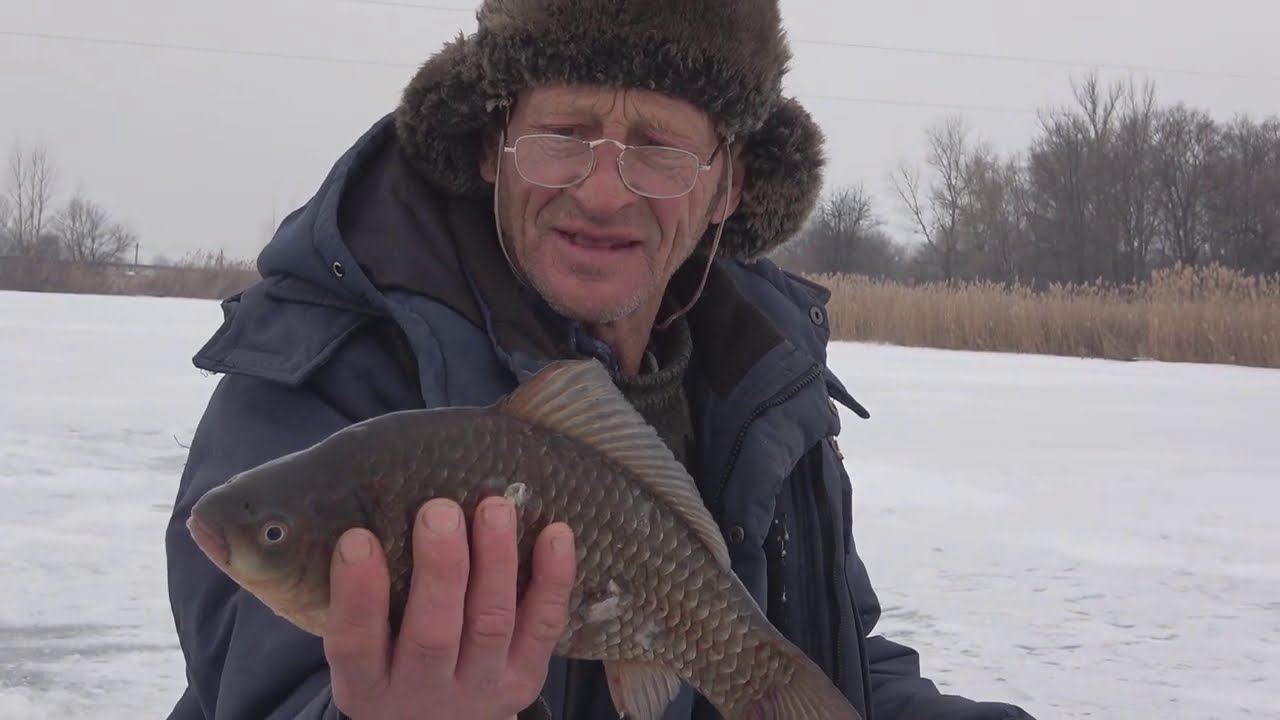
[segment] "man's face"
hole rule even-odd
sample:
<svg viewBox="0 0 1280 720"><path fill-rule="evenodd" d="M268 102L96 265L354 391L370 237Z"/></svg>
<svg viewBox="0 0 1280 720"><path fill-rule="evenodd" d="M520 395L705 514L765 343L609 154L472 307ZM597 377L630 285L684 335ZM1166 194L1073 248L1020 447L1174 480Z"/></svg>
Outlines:
<svg viewBox="0 0 1280 720"><path fill-rule="evenodd" d="M725 198L716 192L724 177L726 154L723 148L709 171L698 171L693 190L680 197L656 199L637 194L625 185L617 169L618 147L607 143L596 147L597 161L590 175L580 183L558 190L527 182L517 171L513 153L499 153L495 136L484 149L481 172L486 181L495 182L495 156L502 159L497 211L505 242L514 262L537 291L561 314L591 324L611 323L644 314L651 323L670 277L689 256L709 224L723 219ZM522 92L514 106L505 138L508 146L527 133L565 135L585 140L608 138L630 145L663 145L690 151L706 164L719 142L709 117L691 104L654 92L590 87L544 87ZM730 197L729 212L736 206L739 183L735 182Z"/></svg>

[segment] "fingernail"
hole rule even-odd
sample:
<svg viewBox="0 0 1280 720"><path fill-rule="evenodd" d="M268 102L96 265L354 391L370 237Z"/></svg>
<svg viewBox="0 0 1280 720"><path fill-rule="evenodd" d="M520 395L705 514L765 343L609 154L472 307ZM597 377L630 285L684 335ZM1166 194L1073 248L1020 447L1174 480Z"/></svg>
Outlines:
<svg viewBox="0 0 1280 720"><path fill-rule="evenodd" d="M434 532L444 534L451 533L458 529L460 521L460 514L455 505L446 501L432 501L427 507L425 514L425 521L428 529Z"/></svg>
<svg viewBox="0 0 1280 720"><path fill-rule="evenodd" d="M553 535L551 539L551 547L553 554L560 556L566 555L572 551L573 535L571 531L560 531Z"/></svg>
<svg viewBox="0 0 1280 720"><path fill-rule="evenodd" d="M493 530L505 530L511 525L513 517L513 512L511 503L504 500L498 500L488 503L484 508L484 520L487 527Z"/></svg>
<svg viewBox="0 0 1280 720"><path fill-rule="evenodd" d="M341 540L339 546L339 552L342 559L346 564L353 565L363 561L370 557L372 553L372 541L363 533L352 533L344 536Z"/></svg>

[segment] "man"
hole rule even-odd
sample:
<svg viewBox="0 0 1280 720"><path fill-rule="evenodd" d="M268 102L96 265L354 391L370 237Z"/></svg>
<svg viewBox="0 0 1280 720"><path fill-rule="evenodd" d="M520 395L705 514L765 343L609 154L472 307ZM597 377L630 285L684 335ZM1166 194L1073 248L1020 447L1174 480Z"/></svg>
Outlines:
<svg viewBox="0 0 1280 720"><path fill-rule="evenodd" d="M258 260L263 281L224 303L225 322L194 358L200 368L223 374L194 438L166 538L172 607L189 683L171 718L507 718L539 704L559 720L616 718L599 664L552 657L575 568L571 528L553 525L540 536L528 595L515 605L512 508L496 498L465 519L450 502L428 503L415 523L412 594L400 637L387 635L388 582L384 556L364 530L350 530L333 556L332 613L324 641L295 629L238 588L203 557L183 525L195 500L237 471L302 448L355 421L407 407L490 404L555 357L596 356L690 471L723 531L736 571L775 625L816 661L867 720L987 720L1030 717L1014 706L944 695L920 675L915 652L872 633L880 607L851 536L851 488L834 441L840 425L834 398L867 417L825 366L827 292L757 259L793 235L813 206L821 184L822 137L803 109L779 93L789 54L773 0L614 2L610 0L489 0L479 12L479 32L452 42L419 69L396 112L377 123L339 160L313 200L288 217ZM684 687L664 717L680 720L715 717L696 694Z"/></svg>

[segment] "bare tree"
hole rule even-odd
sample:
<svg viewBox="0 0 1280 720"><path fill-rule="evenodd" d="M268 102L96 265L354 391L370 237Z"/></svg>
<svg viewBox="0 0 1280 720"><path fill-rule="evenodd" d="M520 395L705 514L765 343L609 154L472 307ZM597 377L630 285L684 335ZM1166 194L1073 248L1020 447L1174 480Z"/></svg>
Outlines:
<svg viewBox="0 0 1280 720"><path fill-rule="evenodd" d="M833 188L825 194L807 223L793 240L772 253L772 257L781 265L797 272L836 273L854 273L871 277L899 279L903 277L906 252L883 228L883 221L875 210L871 194L860 184Z"/></svg>
<svg viewBox="0 0 1280 720"><path fill-rule="evenodd" d="M1028 158L1029 179L1033 187L1029 197L1040 275L1046 279L1081 282L1114 276L1126 210L1116 191L1124 173L1114 158L1122 124L1122 100L1127 93L1122 85L1104 89L1095 74L1088 74L1078 83L1072 82L1074 105L1042 112L1040 136L1034 140Z"/></svg>
<svg viewBox="0 0 1280 720"><path fill-rule="evenodd" d="M932 179L925 185L920 167L903 165L891 182L912 221L914 231L923 239L925 247L935 259L943 279L948 282L955 278L958 258L961 248L961 221L970 198L970 180L967 168L969 153L969 128L960 116L950 116L927 131L928 151L925 162Z"/></svg>
<svg viewBox="0 0 1280 720"><path fill-rule="evenodd" d="M1219 147L1210 171L1211 178L1208 205L1208 248L1212 259L1250 273L1280 273L1280 118L1274 117L1258 123L1238 116L1221 128Z"/></svg>
<svg viewBox="0 0 1280 720"><path fill-rule="evenodd" d="M30 256L36 254L45 231L53 196L55 173L46 148L40 144L28 152L19 145L15 145L9 157L10 178L7 195L11 216L7 225L11 245L16 255Z"/></svg>
<svg viewBox="0 0 1280 720"><path fill-rule="evenodd" d="M928 130L926 155L919 164L903 164L889 178L913 235L921 239L907 258L873 225L869 232L843 233L848 225L863 220L849 194L834 193L823 204L796 247L816 247L808 240L848 235L851 240L837 247L853 253L859 270L879 256L892 259L901 277L954 279L979 278L1011 282L1101 282L1125 284L1146 280L1157 263L1216 261L1247 272L1280 273L1280 117L1218 124L1203 111L1182 104L1160 107L1153 84L1130 79L1107 85L1090 73L1072 84L1072 101L1040 112L1040 127L1029 148L1006 159L971 137L963 121L951 116ZM834 254L825 263L829 267L851 264Z"/></svg>
<svg viewBox="0 0 1280 720"><path fill-rule="evenodd" d="M1020 276L1029 241L1026 217L1026 184L1020 164L1015 160L1003 161L987 148L975 150L967 162L970 201L966 205L963 220L965 235L969 237L969 267L973 275L1010 283Z"/></svg>
<svg viewBox="0 0 1280 720"><path fill-rule="evenodd" d="M861 185L839 188L827 196L820 205L817 211L818 222L833 235L846 236L876 224L870 197Z"/></svg>
<svg viewBox="0 0 1280 720"><path fill-rule="evenodd" d="M1123 108L1114 139L1106 153L1111 169L1108 191L1100 197L1100 203L1110 225L1118 234L1114 250L1111 276L1114 281L1124 283L1146 278L1147 262L1157 230L1156 196L1154 190L1155 125L1157 114L1154 87L1148 83L1140 90L1130 83L1126 89Z"/></svg>
<svg viewBox="0 0 1280 720"><path fill-rule="evenodd" d="M11 235L11 228L13 212L8 195L0 195L0 256L5 256L14 253L13 242Z"/></svg>
<svg viewBox="0 0 1280 720"><path fill-rule="evenodd" d="M136 236L119 223L111 221L105 208L77 192L65 208L53 218L52 225L54 231L61 239L64 255L69 260L94 265L107 264L121 261L136 242Z"/></svg>
<svg viewBox="0 0 1280 720"><path fill-rule="evenodd" d="M861 185L839 188L828 194L820 204L815 215L815 225L812 240L815 259L831 271L842 272L856 272L860 270L861 251L870 232L879 226L880 222L873 212L870 196Z"/></svg>
<svg viewBox="0 0 1280 720"><path fill-rule="evenodd" d="M1167 259L1192 266L1199 260L1207 242L1207 217L1210 187L1210 169L1218 142L1216 125L1207 114L1178 103L1162 112L1156 126L1156 162L1155 175L1163 218L1164 249Z"/></svg>

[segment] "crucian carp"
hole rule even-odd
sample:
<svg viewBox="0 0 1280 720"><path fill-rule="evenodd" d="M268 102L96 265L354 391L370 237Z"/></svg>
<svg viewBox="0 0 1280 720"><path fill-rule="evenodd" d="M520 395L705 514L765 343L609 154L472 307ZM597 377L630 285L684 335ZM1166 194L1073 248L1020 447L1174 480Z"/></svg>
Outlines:
<svg viewBox="0 0 1280 720"><path fill-rule="evenodd" d="M622 395L603 366L595 360L555 361L492 405L398 411L353 424L308 447L240 473L198 500L187 523L198 545L219 568L276 613L312 634L322 635L328 600L330 559L339 536L350 527L367 527L380 539L391 571L392 627L397 628L406 603L413 563L410 534L417 509L430 498L445 497L460 502L467 517L482 498L499 493L512 499L518 511L519 593L525 587L534 538L547 523L565 521L575 532L578 565L568 625L554 652L562 657L603 661L615 707L630 720L657 720L685 682L703 695L729 720L859 720L857 713L821 669L773 627L732 570L725 541L690 477L653 429Z"/></svg>

